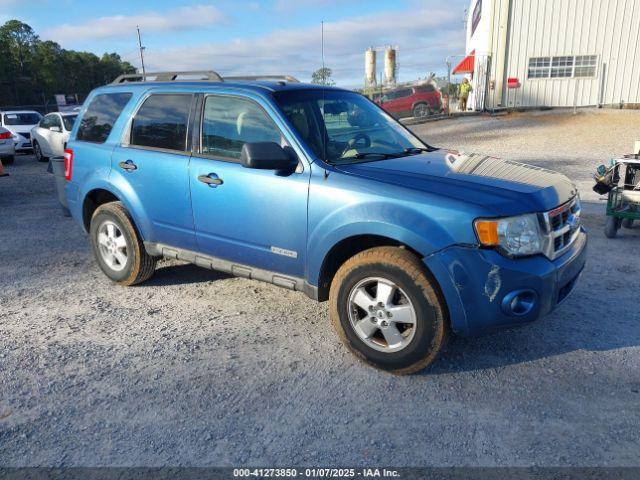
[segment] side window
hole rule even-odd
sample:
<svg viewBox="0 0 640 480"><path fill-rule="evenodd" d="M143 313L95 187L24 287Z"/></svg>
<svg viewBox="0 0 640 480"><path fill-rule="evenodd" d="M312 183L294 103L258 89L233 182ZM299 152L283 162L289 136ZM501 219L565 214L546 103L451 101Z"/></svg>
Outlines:
<svg viewBox="0 0 640 480"><path fill-rule="evenodd" d="M113 125L130 99L132 95L132 93L120 93L101 94L96 96L91 102L82 118L77 134L77 140L99 143L104 143L108 137L113 127Z"/></svg>
<svg viewBox="0 0 640 480"><path fill-rule="evenodd" d="M40 127L46 129L50 128L51 124L50 119L51 121L51 117L50 115L46 115L46 116L42 118L39 124Z"/></svg>
<svg viewBox="0 0 640 480"><path fill-rule="evenodd" d="M424 85L417 87L416 86L416 91L422 93L431 93L435 91L435 89L433 85L427 84L429 85Z"/></svg>
<svg viewBox="0 0 640 480"><path fill-rule="evenodd" d="M264 110L251 100L229 96L208 96L205 101L205 105L202 126L201 146L203 154L235 159L240 159L243 143L256 142L273 142L283 145L283 140L280 131Z"/></svg>
<svg viewBox="0 0 640 480"><path fill-rule="evenodd" d="M180 151L186 151L187 134L192 98L192 94L152 94L144 102L132 120L130 145L157 148Z"/></svg>
<svg viewBox="0 0 640 480"><path fill-rule="evenodd" d="M62 124L58 115L51 115L49 122L49 128L54 127L60 127L58 128L62 129Z"/></svg>

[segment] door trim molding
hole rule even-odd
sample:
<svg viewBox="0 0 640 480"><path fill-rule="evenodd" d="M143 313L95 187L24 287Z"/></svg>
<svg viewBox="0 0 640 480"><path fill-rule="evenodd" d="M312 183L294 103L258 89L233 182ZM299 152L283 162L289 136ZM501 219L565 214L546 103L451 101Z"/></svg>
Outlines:
<svg viewBox="0 0 640 480"><path fill-rule="evenodd" d="M144 246L148 253L153 256L161 256L166 258L182 260L200 267L212 270L221 271L236 276L261 281L294 291L300 291L307 295L310 299L318 300L318 287L309 284L305 279L286 275L276 272L266 270L230 261L193 251L171 246L165 244L145 241Z"/></svg>

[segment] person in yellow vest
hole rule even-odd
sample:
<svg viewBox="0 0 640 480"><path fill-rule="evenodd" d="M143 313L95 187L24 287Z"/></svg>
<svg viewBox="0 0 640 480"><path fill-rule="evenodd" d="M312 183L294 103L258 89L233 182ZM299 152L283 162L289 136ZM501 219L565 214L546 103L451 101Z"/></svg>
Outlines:
<svg viewBox="0 0 640 480"><path fill-rule="evenodd" d="M473 90L468 78L465 77L460 85L459 91L460 89L459 107L460 111L465 112L467 109L467 103L469 95Z"/></svg>

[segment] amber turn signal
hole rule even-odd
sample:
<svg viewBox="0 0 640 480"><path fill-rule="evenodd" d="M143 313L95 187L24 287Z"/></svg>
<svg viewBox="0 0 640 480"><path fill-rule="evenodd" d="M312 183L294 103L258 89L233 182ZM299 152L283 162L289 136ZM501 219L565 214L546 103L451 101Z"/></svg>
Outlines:
<svg viewBox="0 0 640 480"><path fill-rule="evenodd" d="M474 224L477 236L481 245L486 246L495 246L499 244L498 229L498 221L486 220L477 220Z"/></svg>

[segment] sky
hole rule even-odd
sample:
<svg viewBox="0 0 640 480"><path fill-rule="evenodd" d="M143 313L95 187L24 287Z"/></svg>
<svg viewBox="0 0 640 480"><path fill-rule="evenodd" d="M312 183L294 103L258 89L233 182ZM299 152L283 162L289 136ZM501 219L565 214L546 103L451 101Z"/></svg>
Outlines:
<svg viewBox="0 0 640 480"><path fill-rule="evenodd" d="M136 27L140 25L147 71L170 70L215 70L223 75L258 74L290 74L308 82L313 71L322 66L322 22L324 22L324 64L333 70L333 78L339 86L361 87L364 77L364 52L367 47L398 46L398 81L408 81L425 77L431 72L444 74L446 56L463 54L465 50L464 18L470 0L267 0L261 1L227 0L211 1L197 0L180 2L165 0L0 0L0 23L14 17L32 26L41 39L57 41L63 48L90 51L100 55L105 52L115 52L140 69ZM378 72L382 73L382 54L378 53Z"/></svg>

